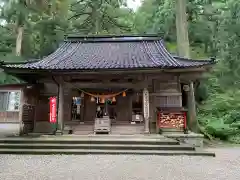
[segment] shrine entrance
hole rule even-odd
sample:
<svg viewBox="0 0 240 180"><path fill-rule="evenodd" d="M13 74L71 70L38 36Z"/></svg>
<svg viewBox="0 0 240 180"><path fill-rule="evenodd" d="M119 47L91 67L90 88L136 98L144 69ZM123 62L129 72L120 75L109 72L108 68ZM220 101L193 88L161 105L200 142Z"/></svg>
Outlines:
<svg viewBox="0 0 240 180"><path fill-rule="evenodd" d="M74 121L81 121L81 114L84 112L81 112L81 106L83 106L82 102L82 98L80 97L74 97L72 98L71 113L71 120Z"/></svg>
<svg viewBox="0 0 240 180"><path fill-rule="evenodd" d="M88 131L87 134L98 133L121 134L139 134L144 133L144 127L143 108L142 93L133 91L132 89L109 90L111 89L100 90L84 89L85 90L78 89L80 96L72 97L72 101L71 122L77 122L74 127L73 134L86 134L85 130Z"/></svg>

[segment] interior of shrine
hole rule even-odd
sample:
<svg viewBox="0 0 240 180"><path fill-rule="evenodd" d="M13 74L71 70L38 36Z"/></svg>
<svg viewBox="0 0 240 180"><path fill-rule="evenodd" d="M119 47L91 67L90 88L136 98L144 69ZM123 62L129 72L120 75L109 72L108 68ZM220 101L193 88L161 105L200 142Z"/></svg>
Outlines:
<svg viewBox="0 0 240 180"><path fill-rule="evenodd" d="M84 107L87 108L87 99L89 102L89 97L86 96L90 96L90 101L91 103L95 103L94 111L96 119L97 118L103 118L103 116L108 116L111 121L111 123L117 123L117 121L118 109L121 108L118 101L121 97L121 100L119 100L129 104L130 102L130 110L132 115L130 119L122 120L127 123L128 122L132 124L138 123L142 123L143 121L143 108L142 97L141 93L137 92L135 92L131 89L126 89L128 90L123 90L115 93L111 92L112 93L105 93L109 91L107 91L99 93L100 92L96 93L88 93L92 91L79 91L80 96L76 96L72 97L71 116L71 120L74 121L79 121L84 123L84 120L80 117L84 117L84 113L87 111L84 111Z"/></svg>

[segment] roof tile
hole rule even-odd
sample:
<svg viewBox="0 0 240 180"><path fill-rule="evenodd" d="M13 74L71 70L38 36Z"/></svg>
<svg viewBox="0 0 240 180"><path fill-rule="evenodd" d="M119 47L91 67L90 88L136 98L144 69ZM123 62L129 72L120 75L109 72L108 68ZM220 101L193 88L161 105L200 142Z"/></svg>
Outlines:
<svg viewBox="0 0 240 180"><path fill-rule="evenodd" d="M58 70L84 70L107 69L123 69L146 68L181 68L188 67L201 66L206 65L212 62L208 60L204 61L193 60L177 57L170 54L166 49L163 44L161 40L148 40L136 39L133 41L94 41L66 41L54 52L48 56L37 62L33 62L24 64L10 64L5 66L9 68L39 69Z"/></svg>

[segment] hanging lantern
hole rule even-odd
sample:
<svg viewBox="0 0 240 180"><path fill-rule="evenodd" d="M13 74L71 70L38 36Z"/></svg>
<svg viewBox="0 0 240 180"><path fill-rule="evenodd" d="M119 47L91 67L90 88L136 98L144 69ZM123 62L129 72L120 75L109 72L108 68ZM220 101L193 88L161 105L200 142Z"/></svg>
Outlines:
<svg viewBox="0 0 240 180"><path fill-rule="evenodd" d="M122 95L124 97L126 97L126 92L124 91Z"/></svg>
<svg viewBox="0 0 240 180"><path fill-rule="evenodd" d="M116 98L114 96L112 99L112 102L116 102Z"/></svg>
<svg viewBox="0 0 240 180"><path fill-rule="evenodd" d="M102 97L100 103L105 103L105 99L103 98Z"/></svg>
<svg viewBox="0 0 240 180"><path fill-rule="evenodd" d="M84 93L82 91L80 96L81 96L82 99L84 97Z"/></svg>
<svg viewBox="0 0 240 180"><path fill-rule="evenodd" d="M94 103L95 99L92 95L91 100L92 103L93 101Z"/></svg>

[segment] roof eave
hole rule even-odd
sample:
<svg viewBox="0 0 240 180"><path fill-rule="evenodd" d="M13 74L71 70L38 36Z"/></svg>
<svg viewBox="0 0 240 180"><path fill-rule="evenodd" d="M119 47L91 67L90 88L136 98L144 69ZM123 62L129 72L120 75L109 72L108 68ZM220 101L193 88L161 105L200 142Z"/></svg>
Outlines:
<svg viewBox="0 0 240 180"><path fill-rule="evenodd" d="M15 75L20 74L38 74L40 73L45 74L62 73L68 74L77 73L88 73L113 72L141 72L158 72L162 71L167 72L186 72L202 71L206 71L209 69L211 69L214 64L207 64L203 65L196 66L180 67L162 67L138 68L134 68L126 69L128 68L109 69L81 69L83 70L77 69L38 69L20 68L16 68L2 67L6 73L15 74Z"/></svg>

